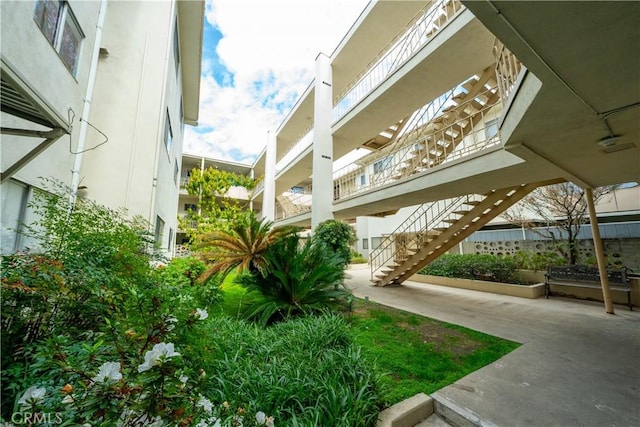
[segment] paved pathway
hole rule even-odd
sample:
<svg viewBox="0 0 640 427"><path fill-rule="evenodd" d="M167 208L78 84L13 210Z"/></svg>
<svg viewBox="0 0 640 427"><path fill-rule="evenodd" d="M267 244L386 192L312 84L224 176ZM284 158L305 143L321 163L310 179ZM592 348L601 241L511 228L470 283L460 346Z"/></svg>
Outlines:
<svg viewBox="0 0 640 427"><path fill-rule="evenodd" d="M523 343L521 347L497 361L438 391L438 396L478 415L482 419L502 427L552 427L593 426L640 427L640 310L631 312L624 306L615 306L616 315L606 315L602 303L557 298L532 300L407 281L402 287L380 288L371 286L367 266L356 265L349 269L347 283L357 297L368 297L373 301Z"/></svg>

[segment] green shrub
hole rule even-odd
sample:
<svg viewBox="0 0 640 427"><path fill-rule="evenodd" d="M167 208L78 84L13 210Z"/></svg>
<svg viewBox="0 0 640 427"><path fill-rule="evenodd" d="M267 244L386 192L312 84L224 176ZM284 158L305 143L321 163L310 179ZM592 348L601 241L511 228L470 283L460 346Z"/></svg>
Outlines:
<svg viewBox="0 0 640 427"><path fill-rule="evenodd" d="M555 252L545 252L539 253L528 251L519 251L514 254L513 258L517 268L522 269L538 271L545 270L549 266L553 265L558 266L567 265L567 259Z"/></svg>
<svg viewBox="0 0 640 427"><path fill-rule="evenodd" d="M284 238L271 245L264 254L267 264L264 275L258 272L239 275L235 280L250 291L256 291L262 295L263 299L247 307L246 317L257 321L265 325L274 321L301 314L320 311L343 304L349 299L351 293L343 284L344 272L340 256L312 238L302 243L297 235Z"/></svg>
<svg viewBox="0 0 640 427"><path fill-rule="evenodd" d="M516 264L511 257L500 256L496 256L488 254L445 254L420 270L420 274L448 277L492 281L496 282L517 283L519 280L516 270Z"/></svg>
<svg viewBox="0 0 640 427"><path fill-rule="evenodd" d="M279 323L267 329L226 318L216 318L211 321L212 363L206 374L213 378L214 387L209 392L219 401L224 399L234 406L258 408L275 416L277 425L332 426L374 426L380 407L375 364L365 358L356 345L343 317L334 313L321 316L304 317Z"/></svg>
<svg viewBox="0 0 640 427"><path fill-rule="evenodd" d="M327 220L318 225L313 234L313 239L324 244L338 255L344 268L349 262L351 257L351 250L350 245L356 241L356 236L353 227L341 221L335 220Z"/></svg>

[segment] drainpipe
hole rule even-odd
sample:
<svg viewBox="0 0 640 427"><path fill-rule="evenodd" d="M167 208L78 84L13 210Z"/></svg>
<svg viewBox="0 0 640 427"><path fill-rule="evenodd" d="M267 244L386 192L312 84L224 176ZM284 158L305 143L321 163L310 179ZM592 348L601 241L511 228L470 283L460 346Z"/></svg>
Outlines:
<svg viewBox="0 0 640 427"><path fill-rule="evenodd" d="M74 163L72 171L70 204L72 205L76 202L78 188L80 179L80 172L85 148L88 125L95 82L97 73L98 61L105 18L107 5L107 0L102 0L100 8L98 18L90 68L89 73L86 94L84 100L83 109L80 121L80 125L79 136Z"/></svg>

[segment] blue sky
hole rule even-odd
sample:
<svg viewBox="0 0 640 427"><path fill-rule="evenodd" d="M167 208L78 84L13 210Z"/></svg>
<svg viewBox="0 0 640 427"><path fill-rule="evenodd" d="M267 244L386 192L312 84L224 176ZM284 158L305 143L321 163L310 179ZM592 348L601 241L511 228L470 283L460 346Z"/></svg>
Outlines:
<svg viewBox="0 0 640 427"><path fill-rule="evenodd" d="M199 127L186 127L184 152L250 164L265 146L268 131L276 129L300 95L313 79L314 60L319 52L330 55L366 5L367 0L207 0L206 9L200 101Z"/></svg>

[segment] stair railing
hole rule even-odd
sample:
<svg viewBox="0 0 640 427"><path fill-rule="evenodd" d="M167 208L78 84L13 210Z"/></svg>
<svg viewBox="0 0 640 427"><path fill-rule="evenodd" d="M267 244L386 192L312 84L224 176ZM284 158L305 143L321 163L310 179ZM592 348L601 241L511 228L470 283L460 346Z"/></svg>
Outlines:
<svg viewBox="0 0 640 427"><path fill-rule="evenodd" d="M496 76L501 99L506 102L510 94L521 71L524 67L520 61L501 41L496 38L494 42L493 51L496 61Z"/></svg>
<svg viewBox="0 0 640 427"><path fill-rule="evenodd" d="M334 186L341 186L340 198L349 196L371 190L392 182L396 179L433 168L442 164L457 160L499 144L501 140L498 132L492 133L483 125L497 118L502 104L495 88L487 89L457 106L454 112L450 112L451 118L448 122L443 120L441 129L433 129L430 124L434 119L425 125L412 128L401 136L398 143L370 155L357 161L356 166L349 165L336 172ZM365 174L365 185L349 185ZM487 99L491 101L481 104L480 99ZM439 114L435 119L439 118L443 114Z"/></svg>
<svg viewBox="0 0 640 427"><path fill-rule="evenodd" d="M371 267L371 279L374 280L376 273L380 271L383 267L393 264L397 259L396 254L397 250L395 242L398 235L404 235L415 236L414 241L418 247L422 247L429 239L429 231L434 232L436 228L447 228L451 224L445 220L457 219L461 214L455 212L458 211L465 205L480 201L484 197L476 194L471 194L438 201L421 205L399 226L390 235L386 236L376 248L371 253L369 258Z"/></svg>

